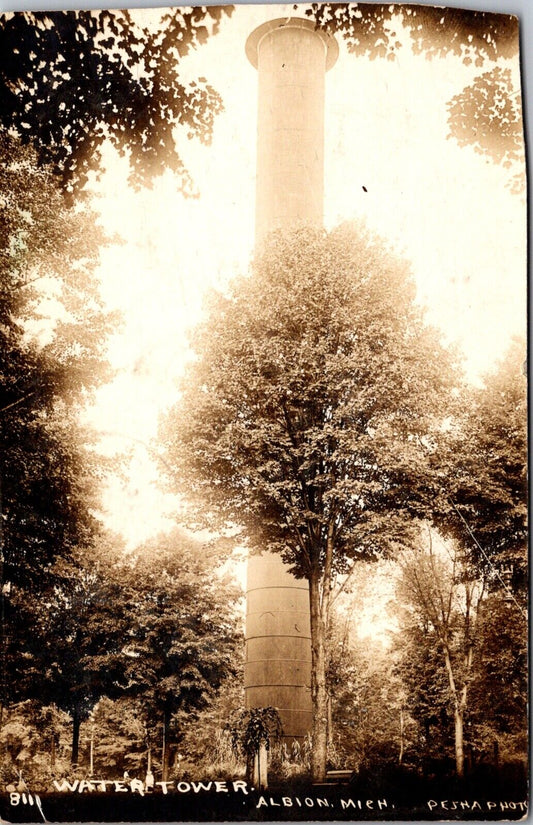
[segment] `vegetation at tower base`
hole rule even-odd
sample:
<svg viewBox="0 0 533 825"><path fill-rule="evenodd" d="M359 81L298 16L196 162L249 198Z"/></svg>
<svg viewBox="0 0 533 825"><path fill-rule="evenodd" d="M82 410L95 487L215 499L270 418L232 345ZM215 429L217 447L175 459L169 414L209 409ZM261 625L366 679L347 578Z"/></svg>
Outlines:
<svg viewBox="0 0 533 825"><path fill-rule="evenodd" d="M496 66L496 61L517 58L519 45L518 20L515 16L480 11L411 4L314 3L305 13L314 19L317 25L341 36L352 54L373 59L379 58L393 60L404 45L401 32L407 32L414 53L430 59L454 55L466 65L485 69L447 103L450 134L461 146L472 145L476 151L510 170L509 187L518 194L525 190L525 151L520 90L515 87L509 66Z"/></svg>
<svg viewBox="0 0 533 825"><path fill-rule="evenodd" d="M254 262L252 275L235 280L229 294L215 296L193 342L197 357L183 381L181 401L168 416L163 434L168 458L190 502L211 526L241 525L252 553L263 549L280 554L297 575L309 581L311 618L314 779L323 778L326 767L327 709L327 630L337 582L349 575L357 559L375 559L408 541L412 516L430 516L433 492L428 455L447 409L456 379L450 354L441 347L436 333L424 325L407 265L393 256L382 242L360 227L344 225L329 234L309 228L271 234Z"/></svg>
<svg viewBox="0 0 533 825"><path fill-rule="evenodd" d="M266 766L260 766L260 756L262 747L268 752L272 746L280 743L283 732L282 723L277 709L273 707L250 708L235 714L230 724L229 729L232 747L236 754L242 754L246 761L246 775L249 782L253 782L254 768L254 760L258 759L258 770L261 777L266 776Z"/></svg>
<svg viewBox="0 0 533 825"><path fill-rule="evenodd" d="M192 193L193 186L176 146L175 129L179 125L188 137L196 137L204 143L210 140L214 116L222 109L220 97L203 77L190 82L181 76L180 62L183 57L217 31L221 18L231 13L232 7L208 7L170 9L161 13L158 25L151 24L142 14L125 10L69 11L6 13L0 16L0 123L5 130L15 130L23 142L33 144L40 162L51 167L68 191L81 190L91 170L98 170L103 142L109 140L122 153L128 153L131 165L131 179L134 184L150 185L151 177L169 167L180 175L183 191Z"/></svg>

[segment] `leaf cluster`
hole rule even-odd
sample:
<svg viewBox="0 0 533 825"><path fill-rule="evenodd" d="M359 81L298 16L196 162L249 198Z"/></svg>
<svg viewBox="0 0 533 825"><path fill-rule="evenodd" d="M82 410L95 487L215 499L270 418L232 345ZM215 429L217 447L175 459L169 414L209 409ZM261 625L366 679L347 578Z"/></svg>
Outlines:
<svg viewBox="0 0 533 825"><path fill-rule="evenodd" d="M180 174L182 190L192 193L192 183L175 144L174 128L180 125L187 135L209 142L214 117L222 108L220 97L203 77L189 83L181 77L180 61L218 29L222 17L231 13L232 7L209 7L176 8L161 14L159 21L151 22L127 10L31 12L5 14L0 17L0 124L36 148L40 162L51 166L68 192L82 189L90 171L98 171L102 156L102 145L107 138L122 154L129 152L132 184L149 184L151 176L169 168Z"/></svg>
<svg viewBox="0 0 533 825"><path fill-rule="evenodd" d="M515 56L518 46L518 20L514 16L478 11L410 4L326 3L313 3L305 13L314 19L317 25L335 33L341 34L351 52L360 56L364 55L372 59L379 58L395 59L395 53L403 46L398 37L398 27L402 28L409 33L414 54L424 54L426 58L445 57L451 53L461 58L466 66L475 61L476 66L481 66L485 60Z"/></svg>
<svg viewBox="0 0 533 825"><path fill-rule="evenodd" d="M403 47L407 33L413 53L431 59L454 55L466 66L472 65L478 68L493 64L447 103L450 134L461 147L472 145L476 151L508 169L514 165L516 172L509 181L510 190L520 194L524 189L524 144L520 92L514 86L509 68L495 66L495 61L513 59L519 50L518 20L515 16L478 11L406 4L314 3L306 12L319 27L342 36L350 52L357 56L395 60Z"/></svg>
<svg viewBox="0 0 533 825"><path fill-rule="evenodd" d="M96 487L103 469L85 446L92 438L77 422L77 411L109 373L103 347L115 320L104 312L94 276L102 234L94 225L96 219L89 209L67 210L49 170L37 167L34 152L22 148L16 139L0 133L0 234L0 423L3 449L0 463L3 521L3 581L36 588L56 555L86 541L96 526L92 510L96 502Z"/></svg>

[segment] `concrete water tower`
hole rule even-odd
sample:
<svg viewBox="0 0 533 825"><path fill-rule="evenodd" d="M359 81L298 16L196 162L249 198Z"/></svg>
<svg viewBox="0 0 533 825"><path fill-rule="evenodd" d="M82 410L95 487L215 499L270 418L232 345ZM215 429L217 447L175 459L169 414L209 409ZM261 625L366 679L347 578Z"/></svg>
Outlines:
<svg viewBox="0 0 533 825"><path fill-rule="evenodd" d="M256 246L270 230L308 223L321 226L323 221L324 165L324 116L325 72L334 65L338 55L338 44L332 36L317 30L310 20L289 17L266 22L253 31L246 42L246 54L253 66L258 69L258 118L256 208ZM286 742L301 741L312 728L310 619L308 583L295 578L277 555L264 553L249 558L247 574L245 693L247 708L272 706L277 708L281 717Z"/></svg>

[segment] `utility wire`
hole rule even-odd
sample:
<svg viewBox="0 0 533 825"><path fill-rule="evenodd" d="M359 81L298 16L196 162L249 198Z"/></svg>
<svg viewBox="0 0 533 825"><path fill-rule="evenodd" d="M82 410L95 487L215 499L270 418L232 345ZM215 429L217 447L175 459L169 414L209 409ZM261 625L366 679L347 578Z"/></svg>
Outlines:
<svg viewBox="0 0 533 825"><path fill-rule="evenodd" d="M512 591L504 580L475 536L468 523L451 498L447 498L454 510L461 520L470 536L493 572L494 572L501 583L504 589L523 615L527 618L527 613L516 599Z"/></svg>

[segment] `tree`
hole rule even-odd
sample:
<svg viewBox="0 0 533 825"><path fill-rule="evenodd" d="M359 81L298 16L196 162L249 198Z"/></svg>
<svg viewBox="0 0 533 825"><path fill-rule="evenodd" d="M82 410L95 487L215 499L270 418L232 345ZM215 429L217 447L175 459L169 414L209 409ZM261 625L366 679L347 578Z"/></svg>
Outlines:
<svg viewBox="0 0 533 825"><path fill-rule="evenodd" d="M130 625L129 617L124 609L123 589L119 578L113 574L113 549L100 538L99 547L85 547L67 559L58 557L51 571L49 586L28 604L28 594L17 590L9 605L16 611L12 634L6 647L6 664L11 677L11 699L32 698L45 703L53 703L71 717L71 763L78 764L80 727L102 696L115 696L126 688L127 671L124 667L124 644ZM31 633L26 633L26 623L31 627Z"/></svg>
<svg viewBox="0 0 533 825"><path fill-rule="evenodd" d="M129 630L124 641L122 666L128 685L126 695L138 698L144 709L146 727L153 737L158 729L163 782L167 780L175 747L180 738L180 726L187 725L190 714L207 706L226 677L233 673L238 666L236 647L242 639L234 606L242 594L226 577L217 572L221 559L217 547L201 543L178 528L167 536L160 536L140 547L134 556L123 559L116 571L126 590Z"/></svg>
<svg viewBox="0 0 533 825"><path fill-rule="evenodd" d="M193 341L197 356L182 385L183 397L168 417L163 432L168 462L176 468L175 483L212 528L241 524L251 552L263 549L280 554L297 575L309 581L312 649L313 747L313 777L318 780L325 775L327 730L326 637L335 577L348 575L356 559L377 557L406 536L409 516L425 509L427 472L425 443L444 415L453 378L451 360L432 330L424 326L405 264L386 251L383 242L352 226L344 226L329 234L310 228L272 234L255 260L252 276L236 280L227 295L215 297Z"/></svg>
<svg viewBox="0 0 533 825"><path fill-rule="evenodd" d="M2 779L5 784L12 783L19 777L34 790L48 790L51 778L68 767L66 742L69 720L67 714L58 710L55 705L46 706L35 700L28 700L16 704L10 708L0 734L0 741L3 752L1 768Z"/></svg>
<svg viewBox="0 0 533 825"><path fill-rule="evenodd" d="M95 226L95 215L89 210L67 211L48 170L36 168L34 153L21 149L16 140L0 134L0 207L2 211L0 320L1 352L0 415L3 443L2 481L4 581L36 583L59 548L83 543L95 523L89 508L95 503L91 491L98 469L81 445L90 436L76 422L74 413L85 403L93 389L110 374L102 350L114 319L103 311L94 274L103 235Z"/></svg>
<svg viewBox="0 0 533 825"><path fill-rule="evenodd" d="M440 467L435 469L442 492L436 501L435 515L440 529L467 548L474 563L488 576L491 588L505 590L525 611L527 603L527 384L524 374L525 342L516 339L494 371L485 377L483 388L465 388L459 400L458 411L444 437L439 453Z"/></svg>
<svg viewBox="0 0 533 825"><path fill-rule="evenodd" d="M442 57L452 54L460 58L468 65L472 63L480 67L484 61L516 56L518 48L518 20L515 16L479 11L418 5L327 3L314 3L306 12L320 26L341 34L345 40L350 51L359 56L366 55L372 59L385 57L394 60L394 52L403 46L398 39L397 31L399 24L409 33L415 54L424 54L427 58Z"/></svg>
<svg viewBox="0 0 533 825"><path fill-rule="evenodd" d="M96 705L81 730L89 747L89 763L91 754L94 774L98 776L109 776L113 778L127 770L131 775L140 777L146 770L148 744L146 727L142 707L139 701L125 696L112 700L104 696Z"/></svg>
<svg viewBox="0 0 533 825"><path fill-rule="evenodd" d="M455 753L456 771L460 775L483 764L497 770L499 762L525 761L527 732L527 619L518 606L504 591L489 592L480 579L464 551L454 548L437 552L432 548L413 550L402 557L400 564L402 574L398 589L400 628L396 643L399 664L398 671L407 693L407 708L420 727L420 743L425 769L430 765L445 765L449 754ZM486 584L491 581L487 573Z"/></svg>
<svg viewBox="0 0 533 825"><path fill-rule="evenodd" d="M94 274L103 233L95 226L95 215L88 209L68 210L49 170L37 167L35 153L4 133L0 135L0 191L3 221L0 254L2 285L0 300L1 338L1 422L3 450L0 478L2 497L2 638L1 659L2 705L26 698L45 698L74 713L73 756L76 760L79 713L76 697L82 689L72 675L72 650L77 663L83 654L69 636L75 611L71 606L83 588L83 567L79 564L72 570L78 546L89 547L100 526L93 513L97 506L97 485L104 471L104 463L91 450L92 435L79 424L78 414L96 386L109 375L102 348L114 320L103 311Z"/></svg>
<svg viewBox="0 0 533 825"><path fill-rule="evenodd" d="M36 601L55 586L54 564L57 557L70 558L77 546L89 544L99 525L93 513L97 503L97 486L103 472L103 464L90 449L91 434L79 424L77 413L109 371L102 350L114 320L103 311L94 274L103 237L89 208L68 211L48 169L37 167L35 154L4 132L0 136L0 208L2 212L0 247L1 288L0 293L0 418L3 452L0 467L2 550L2 632L1 661L2 703L10 699L15 686L8 670L34 645L32 616Z"/></svg>
<svg viewBox="0 0 533 825"><path fill-rule="evenodd" d="M327 677L331 714L329 728L328 758L333 768L352 768L360 774L365 771L369 774L402 765L412 757L410 747L413 724L408 712L405 687L398 671L398 652L390 647L389 629L381 634L375 631L374 617L369 615L369 607L381 616L391 608L384 599L384 578L393 583L396 573L396 565L391 560L383 563L359 564L354 571L349 591L336 603L331 617L328 642L329 662ZM373 636L364 634L364 629L370 622L374 626ZM390 598L395 594L391 588Z"/></svg>
<svg viewBox="0 0 533 825"><path fill-rule="evenodd" d="M414 721L415 730L412 734L408 759L422 769L425 776L439 767L446 766L449 758L454 763L454 749L453 732L450 728L453 712L450 700L448 677L436 633L429 620L398 601L400 628L396 636L394 646L396 675L400 678L405 696L405 710L408 718Z"/></svg>
<svg viewBox="0 0 533 825"><path fill-rule="evenodd" d="M32 144L37 151L39 163L51 166L69 192L82 189L89 172L100 168L102 143L108 139L122 154L129 153L132 183L149 185L152 176L168 168L180 174L183 191L192 193L192 184L176 147L175 128L180 125L187 136L209 142L214 117L222 109L220 97L203 77L193 81L184 81L180 69L181 59L217 31L222 17L232 12L232 7L207 7L163 11L155 25L141 14L124 10L30 12L5 14L0 17L0 123L5 130L15 130L23 142Z"/></svg>
<svg viewBox="0 0 533 825"><path fill-rule="evenodd" d="M450 135L462 146L473 145L478 152L516 171L509 181L513 191L522 192L525 185L524 165L525 157L520 92L514 86L510 70L495 65L496 60L508 60L517 56L519 44L518 20L515 16L479 11L416 5L341 3L313 3L306 13L314 19L317 25L342 36L350 52L358 56L394 60L397 53L403 46L401 31L407 32L414 54L424 55L427 59L440 58L453 54L467 66L490 67L448 102Z"/></svg>
<svg viewBox="0 0 533 825"><path fill-rule="evenodd" d="M479 622L481 608L486 591L484 578L478 576L465 555L457 545L443 548L441 553L436 553L430 533L428 549L414 550L405 553L401 562L402 575L400 591L421 623L432 630L442 656L448 681L449 693L453 705L456 773L459 778L464 778L465 768L464 727L469 705L471 683L474 677L474 653L479 637Z"/></svg>
<svg viewBox="0 0 533 825"><path fill-rule="evenodd" d="M499 761L508 763L519 760L527 765L528 735L528 640L527 615L502 591L489 594L483 607L479 631L480 641L476 664L477 676L471 687L470 735L479 755L497 766Z"/></svg>

